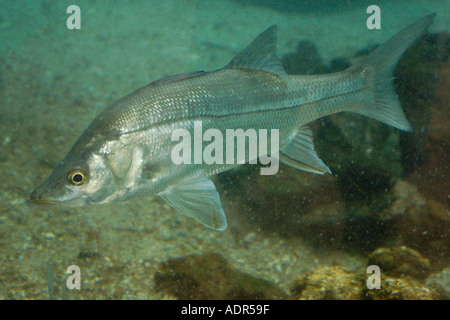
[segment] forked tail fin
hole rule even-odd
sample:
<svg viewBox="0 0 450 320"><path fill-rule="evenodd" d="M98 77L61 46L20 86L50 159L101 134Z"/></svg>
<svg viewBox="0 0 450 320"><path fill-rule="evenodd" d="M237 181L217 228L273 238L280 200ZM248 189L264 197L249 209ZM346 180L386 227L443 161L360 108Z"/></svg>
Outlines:
<svg viewBox="0 0 450 320"><path fill-rule="evenodd" d="M349 68L348 71L353 72L357 71L366 73L369 78L369 83L373 88L371 99L367 104L357 108L353 111L364 115L405 131L413 131L401 108L399 101L392 84L393 76L393 71L398 61L406 49L418 38L423 35L432 22L436 14L434 13L420 19L402 30L378 48L368 56Z"/></svg>

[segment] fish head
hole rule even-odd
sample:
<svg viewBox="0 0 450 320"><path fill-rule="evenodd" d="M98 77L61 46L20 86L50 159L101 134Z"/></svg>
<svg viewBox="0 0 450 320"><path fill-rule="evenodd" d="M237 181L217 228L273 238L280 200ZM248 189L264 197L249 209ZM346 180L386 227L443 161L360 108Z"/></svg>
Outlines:
<svg viewBox="0 0 450 320"><path fill-rule="evenodd" d="M101 155L94 153L85 153L75 158L76 148L74 149L62 160L45 182L35 189L30 196L30 200L32 204L38 204L66 206L77 206L100 203L115 192L114 183L114 178L105 159Z"/></svg>

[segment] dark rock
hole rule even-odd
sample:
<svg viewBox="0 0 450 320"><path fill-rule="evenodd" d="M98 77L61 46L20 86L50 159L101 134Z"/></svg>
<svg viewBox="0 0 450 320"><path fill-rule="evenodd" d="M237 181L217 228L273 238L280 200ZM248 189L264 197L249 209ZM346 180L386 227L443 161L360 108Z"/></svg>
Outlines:
<svg viewBox="0 0 450 320"><path fill-rule="evenodd" d="M437 273L435 273L430 276L426 279L426 284L429 286L436 288L440 293L440 294L444 299L449 300L450 298L450 268L447 267L447 268Z"/></svg>
<svg viewBox="0 0 450 320"><path fill-rule="evenodd" d="M206 299L210 300L223 299L235 299L239 300L256 299L282 299L287 296L271 282L261 279L252 276L233 269L221 255L211 253L200 255L191 255L179 258L171 259L161 264L160 269L155 275L155 284L157 290L164 291L174 296L179 299L188 299L197 300Z"/></svg>
<svg viewBox="0 0 450 320"><path fill-rule="evenodd" d="M330 63L327 69L329 73L334 72L336 72L344 70L351 66L351 64L348 59L344 58L334 58Z"/></svg>
<svg viewBox="0 0 450 320"><path fill-rule="evenodd" d="M429 125L424 127L427 132L426 136L421 138L423 149L422 147L421 161L413 164L409 166L413 172L407 179L417 185L421 193L432 199L444 203L450 204L450 199L448 196L448 190L450 190L450 181L446 174L450 169L450 114L449 110L450 100L450 95L449 91L450 83L450 62L447 60L437 71L433 80L435 93L434 99L426 104L424 112L429 113ZM414 164L416 166L411 168Z"/></svg>
<svg viewBox="0 0 450 320"><path fill-rule="evenodd" d="M418 192L417 187L406 181L398 181L393 188L393 194L395 199L390 207L384 210L380 215L387 218L391 217L390 223L395 227L394 235L398 243L403 244L418 251L429 259L433 270L437 270L447 266L450 262L450 248L449 244L450 234L450 216L448 212L448 207L436 201L428 199Z"/></svg>
<svg viewBox="0 0 450 320"><path fill-rule="evenodd" d="M387 248L379 248L371 253L369 256L368 265L377 265L381 270L383 275L385 274L394 277L400 278L405 276L409 276L421 280L425 279L431 273L431 268L429 260L425 258L418 252L405 246L399 246L401 247Z"/></svg>
<svg viewBox="0 0 450 320"><path fill-rule="evenodd" d="M323 62L319 54L317 49L313 43L307 40L303 40L298 43L297 49L295 53L286 54L282 59L283 66L288 74L319 74L326 73L326 67Z"/></svg>
<svg viewBox="0 0 450 320"><path fill-rule="evenodd" d="M450 41L448 33L441 33L437 34L426 34L422 40L418 41L409 49L405 53L399 62L394 74L397 79L395 82L397 92L405 113L415 131L411 134L402 134L401 139L402 161L406 174L410 174L424 163L425 163L430 156L429 147L429 131L434 126L431 122L436 109L442 109L443 113L439 111L439 117L445 116L445 110L448 106L448 94L447 100L440 108L436 106L443 100L437 96L448 90L448 86L445 86L445 80L448 83L447 71L445 66L448 62L448 54L450 50ZM436 88L444 88L443 91L437 91Z"/></svg>

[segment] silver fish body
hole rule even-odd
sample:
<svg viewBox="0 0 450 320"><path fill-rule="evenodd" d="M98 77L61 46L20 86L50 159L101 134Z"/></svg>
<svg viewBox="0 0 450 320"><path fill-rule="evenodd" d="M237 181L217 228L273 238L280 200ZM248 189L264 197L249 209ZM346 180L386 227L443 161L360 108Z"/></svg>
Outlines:
<svg viewBox="0 0 450 320"><path fill-rule="evenodd" d="M176 165L170 157L176 142L171 139L174 130L185 129L194 135L194 123L201 121L203 131L214 128L225 134L227 129L278 129L279 133L280 160L296 168L317 173L330 172L314 151L311 132L307 124L323 116L345 111L360 113L403 130L412 130L403 113L391 84L393 68L402 54L426 29L432 22L433 14L419 20L400 32L366 58L343 72L325 75L290 76L285 73L276 55L276 26L269 28L224 68L211 72L195 72L161 79L123 98L100 113L57 167L49 178L31 194L31 202L36 203L73 205L100 204L155 195L159 195L177 210L214 229L221 230L226 229L226 220L215 185L207 177L233 168L238 164L194 164Z"/></svg>

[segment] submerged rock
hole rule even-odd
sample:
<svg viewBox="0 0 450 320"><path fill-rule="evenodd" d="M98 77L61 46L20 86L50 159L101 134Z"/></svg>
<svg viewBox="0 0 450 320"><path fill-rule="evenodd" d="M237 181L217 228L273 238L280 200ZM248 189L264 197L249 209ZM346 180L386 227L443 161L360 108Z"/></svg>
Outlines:
<svg viewBox="0 0 450 320"><path fill-rule="evenodd" d="M442 299L441 294L433 288L425 286L425 285L411 278L394 278L387 276L381 276L381 289L370 289L365 288L364 291L365 298L371 300L437 300Z"/></svg>
<svg viewBox="0 0 450 320"><path fill-rule="evenodd" d="M358 300L363 298L363 289L365 285L365 280L361 275L346 271L342 266L333 266L318 269L302 278L293 288L291 291L294 298L310 300Z"/></svg>
<svg viewBox="0 0 450 320"><path fill-rule="evenodd" d="M288 74L319 74L326 73L327 69L320 56L316 47L311 41L303 40L298 43L297 49L295 53L291 53L287 54L282 57L282 64L284 68Z"/></svg>
<svg viewBox="0 0 450 320"><path fill-rule="evenodd" d="M440 292L442 296L446 299L450 299L450 268L447 267L447 268L437 273L435 273L430 276L426 279L426 284L429 286L437 288Z"/></svg>
<svg viewBox="0 0 450 320"><path fill-rule="evenodd" d="M435 300L448 299L449 295L443 287L441 283L442 279L427 281L427 285L422 281L407 276L403 278L404 272L400 269L406 265L405 269L409 275L413 274L423 278L423 275L429 267L426 260L413 250L399 247L395 250L391 250L384 248L377 250L371 255L369 263L378 263L381 269L381 282L380 289L369 289L367 286L368 275L347 271L341 266L324 267L307 274L294 284L291 291L291 299L324 300L361 300L365 299L372 300ZM390 252L400 251L402 263L396 264L395 254L390 254ZM412 270L415 266L423 270L418 272ZM419 261L414 261L414 257L417 257ZM398 276L390 276L394 274Z"/></svg>
<svg viewBox="0 0 450 320"><path fill-rule="evenodd" d="M448 79L448 54L450 50L450 39L448 33L443 32L435 34L427 34L409 48L399 62L394 74L397 79L395 83L397 92L406 115L415 131L401 136L402 160L406 175L412 173L419 168L433 156L430 152L430 143L436 129L440 131L432 119L436 116L444 121L447 117L444 112L448 106L448 95L446 95Z"/></svg>
<svg viewBox="0 0 450 320"><path fill-rule="evenodd" d="M425 258L418 252L405 246L398 246L400 247L388 248L379 248L369 254L368 265L375 265L379 266L383 275L388 275L394 277L401 277L408 276L422 280L426 278L431 271L431 268L429 260Z"/></svg>
<svg viewBox="0 0 450 320"><path fill-rule="evenodd" d="M380 214L380 218L385 219L390 219L398 217L403 215L407 215L416 214L416 212L421 212L427 210L426 203L426 199L418 192L417 187L403 180L400 180L396 182L391 191L393 195L393 200L390 206L384 210Z"/></svg>
<svg viewBox="0 0 450 320"><path fill-rule="evenodd" d="M399 180L395 185L393 189L393 194L395 199L390 207L382 212L381 215L387 217L391 217L390 223L395 226L395 237L397 242L405 245L418 251L429 259L434 270L439 270L446 266L450 263L450 248L449 244L450 236L450 215L448 211L448 206L433 200L427 199L418 191L416 186L406 181Z"/></svg>
<svg viewBox="0 0 450 320"><path fill-rule="evenodd" d="M450 86L450 62L447 60L436 72L434 81L437 82L434 87L435 91L435 99L426 105L426 112L430 114L429 126L423 128L427 131L427 136L422 138L423 142L422 147L421 161L411 164L415 166L414 171L407 179L417 185L421 193L429 198L442 203L450 204L449 192L450 188L450 179L448 179L447 173L450 169L450 113L448 109L450 104L450 94L448 89Z"/></svg>
<svg viewBox="0 0 450 320"><path fill-rule="evenodd" d="M210 300L223 299L236 299L240 300L255 299L283 299L287 295L269 281L257 278L232 268L224 258L218 254L211 253L200 255L189 255L184 257L171 259L161 264L160 269L155 275L155 281L156 289L160 291L164 291L174 296L179 299L190 299L195 300L206 299Z"/></svg>

